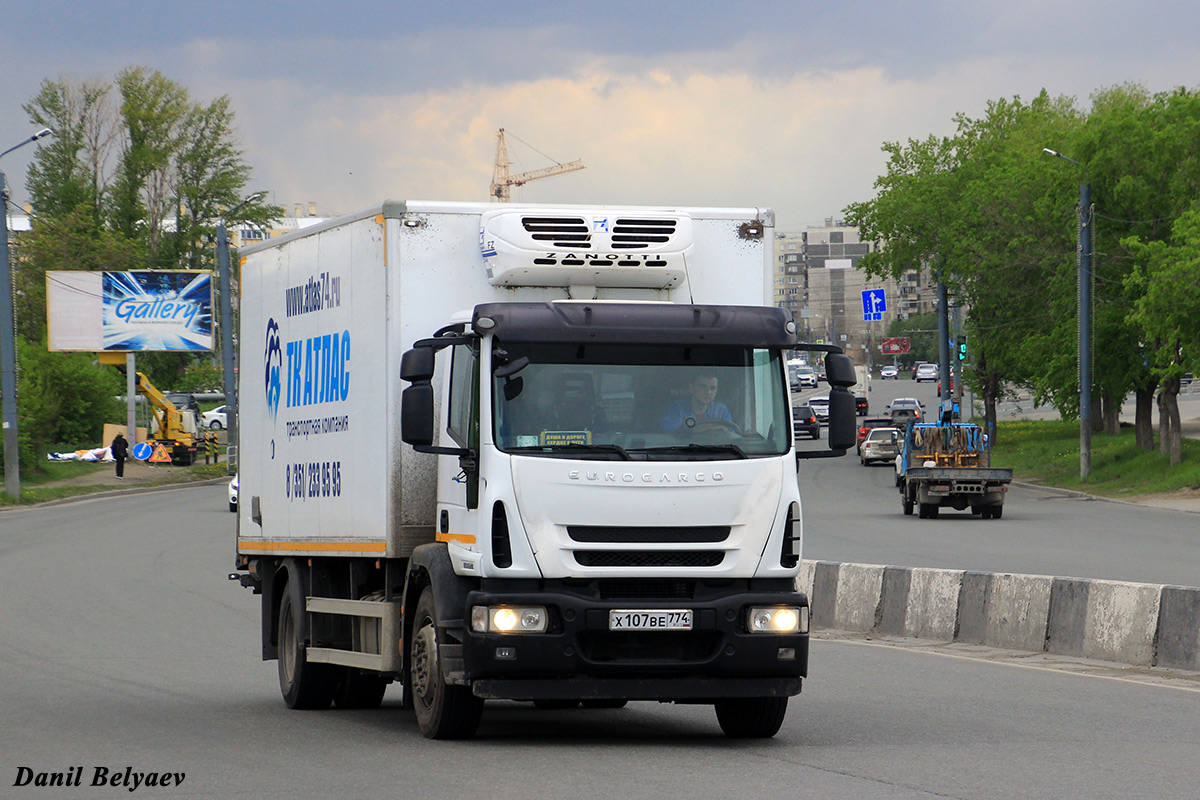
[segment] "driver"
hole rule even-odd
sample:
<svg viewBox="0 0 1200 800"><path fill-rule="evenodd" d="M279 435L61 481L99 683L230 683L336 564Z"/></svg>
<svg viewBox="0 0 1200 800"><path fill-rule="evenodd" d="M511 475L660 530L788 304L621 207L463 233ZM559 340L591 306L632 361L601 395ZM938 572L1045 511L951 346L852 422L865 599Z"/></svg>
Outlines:
<svg viewBox="0 0 1200 800"><path fill-rule="evenodd" d="M733 421L728 408L723 404L715 401L718 388L718 379L714 373L700 373L693 378L689 385L690 398L673 402L666 409L662 418L661 427L664 432L675 433L684 428L700 431L718 429L728 429ZM722 425L721 421L729 424Z"/></svg>

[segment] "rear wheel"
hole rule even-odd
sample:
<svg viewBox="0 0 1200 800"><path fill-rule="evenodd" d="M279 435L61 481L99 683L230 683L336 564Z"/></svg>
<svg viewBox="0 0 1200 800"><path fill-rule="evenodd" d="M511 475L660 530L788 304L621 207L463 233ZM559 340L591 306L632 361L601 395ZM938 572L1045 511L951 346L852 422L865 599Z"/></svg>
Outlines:
<svg viewBox="0 0 1200 800"><path fill-rule="evenodd" d="M999 505L993 507L992 512L992 519L998 519L1002 518L1003 512L1003 506Z"/></svg>
<svg viewBox="0 0 1200 800"><path fill-rule="evenodd" d="M279 612L278 671L281 692L288 707L294 709L319 709L328 707L332 701L336 675L330 665L309 663L306 659L306 650L300 610L293 601L290 585L285 588Z"/></svg>
<svg viewBox="0 0 1200 800"><path fill-rule="evenodd" d="M422 592L416 609L410 653L410 678L414 709L422 734L429 739L461 739L473 737L477 729L482 715L483 701L472 694L469 687L446 684L440 658L436 614L432 590L427 586Z"/></svg>
<svg viewBox="0 0 1200 800"><path fill-rule="evenodd" d="M786 715L788 697L745 698L722 700L715 702L715 709L718 721L723 732L730 738L768 738L774 736L780 728Z"/></svg>
<svg viewBox="0 0 1200 800"><path fill-rule="evenodd" d="M338 682L333 694L333 700L339 709L366 709L377 708L381 703L389 681L377 675L346 667Z"/></svg>
<svg viewBox="0 0 1200 800"><path fill-rule="evenodd" d="M903 513L906 515L912 515L914 510L914 502L907 492L902 487L901 490L902 505Z"/></svg>

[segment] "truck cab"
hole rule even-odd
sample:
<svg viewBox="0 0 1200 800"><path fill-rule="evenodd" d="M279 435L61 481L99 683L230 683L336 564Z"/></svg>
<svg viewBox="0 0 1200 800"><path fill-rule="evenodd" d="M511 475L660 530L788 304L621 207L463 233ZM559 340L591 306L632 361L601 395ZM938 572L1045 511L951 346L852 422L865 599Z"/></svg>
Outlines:
<svg viewBox="0 0 1200 800"><path fill-rule="evenodd" d="M754 708L777 720L807 671L808 599L792 588L801 546L800 501L784 351L795 346L794 325L781 310L768 308L562 301L479 305L470 319L417 344L405 357L402 438L418 450L438 454L438 532L455 575L480 581L468 594L462 627L450 638L461 639L461 658L447 680L470 686L474 696L534 700L709 700L733 730L745 730ZM845 355L832 357L830 445L844 453L854 440L853 372ZM440 372L443 389L435 393L432 379ZM445 421L435 436L435 417Z"/></svg>

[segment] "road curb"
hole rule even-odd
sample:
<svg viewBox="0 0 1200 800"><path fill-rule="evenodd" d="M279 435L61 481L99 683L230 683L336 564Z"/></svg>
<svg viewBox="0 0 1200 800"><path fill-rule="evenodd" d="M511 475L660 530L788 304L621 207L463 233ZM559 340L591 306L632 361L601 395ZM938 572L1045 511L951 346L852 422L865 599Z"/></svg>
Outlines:
<svg viewBox="0 0 1200 800"><path fill-rule="evenodd" d="M184 488L227 484L231 480L231 476L221 478L200 480L152 486L138 486L134 485L90 493L33 504L23 504L0 507L0 513L58 506L100 498L108 498L119 495L150 493Z"/></svg>
<svg viewBox="0 0 1200 800"><path fill-rule="evenodd" d="M983 573L958 570L901 567L804 560L797 580L798 588L810 596L812 627L824 629L979 645L1101 660L1143 667L1165 667L1200 672L1200 634L1194 621L1200 613L1200 588L1006 573Z"/></svg>

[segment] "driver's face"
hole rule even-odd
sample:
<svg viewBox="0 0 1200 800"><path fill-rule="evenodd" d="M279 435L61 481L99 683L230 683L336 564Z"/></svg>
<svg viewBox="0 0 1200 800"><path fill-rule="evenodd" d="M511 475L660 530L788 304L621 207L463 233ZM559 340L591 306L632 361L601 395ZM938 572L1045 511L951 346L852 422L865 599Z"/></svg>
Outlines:
<svg viewBox="0 0 1200 800"><path fill-rule="evenodd" d="M698 403L706 406L714 400L717 393L718 381L716 377L707 377L694 380L691 387L693 400Z"/></svg>

